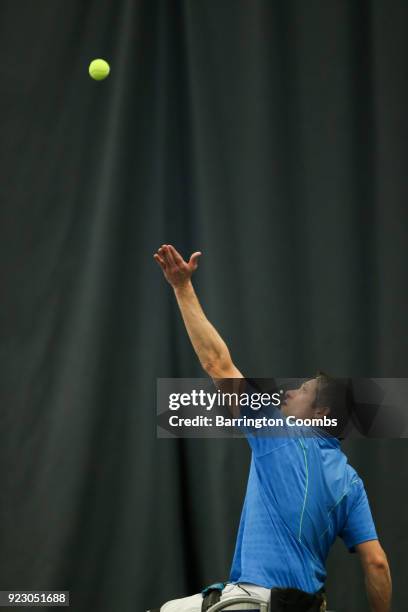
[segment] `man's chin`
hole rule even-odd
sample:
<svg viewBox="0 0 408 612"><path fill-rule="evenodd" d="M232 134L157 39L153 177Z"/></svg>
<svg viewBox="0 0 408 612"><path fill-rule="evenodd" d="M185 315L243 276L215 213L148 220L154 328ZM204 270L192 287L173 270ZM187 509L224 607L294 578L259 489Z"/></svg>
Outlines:
<svg viewBox="0 0 408 612"><path fill-rule="evenodd" d="M286 405L281 406L280 411L284 417L290 416L290 411L289 413L288 409Z"/></svg>

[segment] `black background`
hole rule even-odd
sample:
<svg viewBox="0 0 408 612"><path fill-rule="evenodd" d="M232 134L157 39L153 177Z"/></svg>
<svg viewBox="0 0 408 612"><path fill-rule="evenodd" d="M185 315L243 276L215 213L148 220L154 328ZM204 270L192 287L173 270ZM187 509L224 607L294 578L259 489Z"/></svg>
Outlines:
<svg viewBox="0 0 408 612"><path fill-rule="evenodd" d="M155 430L155 378L202 375L182 325L172 293L151 255L163 243L174 243L187 258L194 249L203 251L195 285L206 313L228 343L236 365L249 377L309 377L319 368L338 376L406 377L407 333L407 50L408 3L401 1L121 0L2 0L0 5L1 205L1 425L1 589L70 589L73 611L138 611L197 591L207 584L228 576L248 470L249 451L244 440L157 440ZM365 440L344 444L350 460L365 481L380 539L389 557L394 582L395 612L407 610L406 584L408 447L405 440ZM329 606L339 612L368 610L358 560L339 542L329 561ZM87 64L97 56L109 60L112 74L103 83L90 80Z"/></svg>

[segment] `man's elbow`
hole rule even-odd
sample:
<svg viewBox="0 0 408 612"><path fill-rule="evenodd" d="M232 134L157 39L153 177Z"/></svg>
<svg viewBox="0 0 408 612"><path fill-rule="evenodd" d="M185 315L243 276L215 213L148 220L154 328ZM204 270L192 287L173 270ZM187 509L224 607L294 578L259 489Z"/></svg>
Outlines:
<svg viewBox="0 0 408 612"><path fill-rule="evenodd" d="M368 560L367 561L367 566L368 570L376 571L381 572L381 571L388 572L389 570L389 565L387 559L387 558L384 553L384 555L380 555L373 557Z"/></svg>
<svg viewBox="0 0 408 612"><path fill-rule="evenodd" d="M379 570L388 568L388 560L385 552L379 542L375 542L376 546L372 549L368 549L365 558L366 563L370 566Z"/></svg>
<svg viewBox="0 0 408 612"><path fill-rule="evenodd" d="M213 378L227 378L229 373L232 369L232 361L224 358L225 359L215 359L202 363L202 367L209 376Z"/></svg>
<svg viewBox="0 0 408 612"><path fill-rule="evenodd" d="M372 540L357 545L356 549L359 554L363 567L368 569L377 570L388 570L389 567L387 557L385 552L378 540Z"/></svg>
<svg viewBox="0 0 408 612"><path fill-rule="evenodd" d="M240 378L243 376L241 374L234 364L229 354L210 360L202 364L203 368L210 377L214 379L219 379Z"/></svg>

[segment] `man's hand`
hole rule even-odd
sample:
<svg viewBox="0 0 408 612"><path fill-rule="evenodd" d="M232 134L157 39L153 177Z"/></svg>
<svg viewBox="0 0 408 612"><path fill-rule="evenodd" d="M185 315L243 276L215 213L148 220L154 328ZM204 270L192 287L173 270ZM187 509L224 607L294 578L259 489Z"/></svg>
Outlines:
<svg viewBox="0 0 408 612"><path fill-rule="evenodd" d="M166 279L174 289L186 286L189 282L193 273L198 268L198 259L201 255L201 252L194 252L187 263L172 245L162 245L154 255L154 258L161 268Z"/></svg>

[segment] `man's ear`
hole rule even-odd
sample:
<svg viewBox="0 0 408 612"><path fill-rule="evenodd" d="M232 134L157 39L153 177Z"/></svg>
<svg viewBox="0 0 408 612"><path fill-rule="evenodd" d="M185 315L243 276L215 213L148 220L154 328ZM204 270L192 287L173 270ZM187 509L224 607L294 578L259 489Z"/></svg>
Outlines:
<svg viewBox="0 0 408 612"><path fill-rule="evenodd" d="M315 408L315 413L316 417L320 417L327 416L330 412L330 408L327 406L320 407L320 406Z"/></svg>

